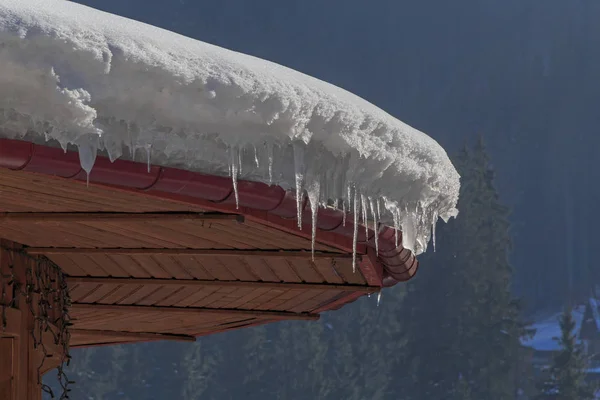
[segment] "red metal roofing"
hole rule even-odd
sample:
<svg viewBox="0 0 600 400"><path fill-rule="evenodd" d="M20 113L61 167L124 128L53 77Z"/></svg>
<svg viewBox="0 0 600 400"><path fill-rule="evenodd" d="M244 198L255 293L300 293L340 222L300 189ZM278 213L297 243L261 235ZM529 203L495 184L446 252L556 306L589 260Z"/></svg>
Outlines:
<svg viewBox="0 0 600 400"><path fill-rule="evenodd" d="M90 183L110 186L115 188L198 205L212 211L244 214L248 218L303 237L310 237L310 212L305 198L303 202L303 221L307 221L300 231L297 226L295 194L280 187L249 181L238 181L239 209L236 209L232 183L229 178L152 165L149 171L147 164L124 160L111 161L107 158L98 156L89 178ZM389 286L411 279L417 271L418 262L412 252L396 244L395 229L383 226L379 235L379 254L375 256L375 242L373 229L368 229L368 236L362 226L359 230L358 251L368 256L359 266L371 285ZM58 176L68 179L87 180L86 173L80 168L78 153L16 140L0 139L0 167ZM352 239L354 231L353 217L349 216L344 225L342 211L330 208L320 208L318 212L317 241L352 253ZM340 304L346 303L349 299L345 298Z"/></svg>

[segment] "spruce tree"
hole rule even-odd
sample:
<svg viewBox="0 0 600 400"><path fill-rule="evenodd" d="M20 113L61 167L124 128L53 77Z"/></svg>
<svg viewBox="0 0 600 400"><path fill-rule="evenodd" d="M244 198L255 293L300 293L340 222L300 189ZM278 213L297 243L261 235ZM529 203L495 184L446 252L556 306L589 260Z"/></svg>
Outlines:
<svg viewBox="0 0 600 400"><path fill-rule="evenodd" d="M408 307L411 313L404 317L411 321L411 340L409 344L411 366L408 374L412 379L408 384L408 392L403 398L418 400L425 398L469 398L503 400L513 400L518 389L516 385L520 338L524 333L524 327L520 320L520 306L511 293L512 270L509 260L511 245L508 216L510 210L502 204L494 185L494 175L483 141L481 140L472 148L465 147L453 161L461 176L461 187L458 217L439 227L437 234L437 249L421 257L421 268L413 282L409 282ZM394 390L402 390L399 383Z"/></svg>
<svg viewBox="0 0 600 400"><path fill-rule="evenodd" d="M540 385L540 393L536 400L591 400L595 399L595 390L593 386L585 381L587 364L582 344L578 343L575 332L576 325L570 308L567 308L560 318L559 322L561 330L561 336L556 339L560 346L560 350L554 357L547 375Z"/></svg>

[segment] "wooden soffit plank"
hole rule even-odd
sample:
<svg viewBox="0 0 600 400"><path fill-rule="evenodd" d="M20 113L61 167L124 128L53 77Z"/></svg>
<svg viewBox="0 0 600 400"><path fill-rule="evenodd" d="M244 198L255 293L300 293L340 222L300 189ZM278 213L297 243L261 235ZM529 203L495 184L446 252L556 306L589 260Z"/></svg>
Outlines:
<svg viewBox="0 0 600 400"><path fill-rule="evenodd" d="M244 281L203 280L195 279L168 279L146 278L123 278L101 277L79 276L67 276L66 280L69 285L80 284L91 284L95 285L104 284L116 285L171 286L196 287L208 287L206 286L221 287L258 288L268 288L290 290L313 290L332 291L336 292L343 291L347 291L365 293L375 293L380 291L381 287L350 284L310 283L286 282Z"/></svg>
<svg viewBox="0 0 600 400"><path fill-rule="evenodd" d="M88 303L74 303L70 306L71 311L84 310L82 311L93 310L100 311L129 312L137 314L177 313L184 314L208 314L231 315L238 315L254 317L263 317L281 320L318 320L320 316L318 314L302 313L298 313L283 311L259 310L234 309L218 308L196 307L149 306L135 305L127 305Z"/></svg>

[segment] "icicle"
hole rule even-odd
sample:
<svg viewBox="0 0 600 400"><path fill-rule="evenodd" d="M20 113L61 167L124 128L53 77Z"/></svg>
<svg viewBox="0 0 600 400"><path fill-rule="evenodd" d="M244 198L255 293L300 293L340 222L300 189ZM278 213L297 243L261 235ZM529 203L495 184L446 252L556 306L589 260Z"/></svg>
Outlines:
<svg viewBox="0 0 600 400"><path fill-rule="evenodd" d="M86 172L86 183L89 187L89 177L97 156L97 137L91 137L91 133L85 140L84 137L80 138L80 143L78 143L78 148L80 163L81 168Z"/></svg>
<svg viewBox="0 0 600 400"><path fill-rule="evenodd" d="M346 224L346 203L342 198L342 210L343 212L342 219L343 217L342 224L345 228Z"/></svg>
<svg viewBox="0 0 600 400"><path fill-rule="evenodd" d="M358 225L359 221L358 210L358 190L356 187L354 190L354 202L353 206L354 210L353 244L353 272L356 273L356 262L358 234Z"/></svg>
<svg viewBox="0 0 600 400"><path fill-rule="evenodd" d="M376 250L376 255L378 255L378 231L379 212L375 208L373 200L369 196L369 203L374 220L373 231L374 229L374 238ZM377 204L379 205L378 201Z"/></svg>
<svg viewBox="0 0 600 400"><path fill-rule="evenodd" d="M347 190L348 209L352 209L352 189L351 185L348 185Z"/></svg>
<svg viewBox="0 0 600 400"><path fill-rule="evenodd" d="M417 213L416 215L416 208L414 212L406 210L401 222L402 234L402 243L403 247L412 251L415 252L416 236L416 222Z"/></svg>
<svg viewBox="0 0 600 400"><path fill-rule="evenodd" d="M361 202L362 214L363 223L365 228L365 237L367 241L369 237L368 218L368 207L366 197L365 195L361 194L360 198Z"/></svg>
<svg viewBox="0 0 600 400"><path fill-rule="evenodd" d="M239 162L239 156L235 153L237 153L237 149L233 145L230 149L230 164L231 162L230 168L235 199L236 205L236 209L240 208L239 207L239 197L237 181L238 175L238 167L237 162Z"/></svg>
<svg viewBox="0 0 600 400"><path fill-rule="evenodd" d="M238 148L237 154L238 162L238 174L241 175L242 173L242 156L243 148Z"/></svg>
<svg viewBox="0 0 600 400"><path fill-rule="evenodd" d="M272 185L273 181L273 144L267 142L266 145L267 148L268 164L269 184Z"/></svg>
<svg viewBox="0 0 600 400"><path fill-rule="evenodd" d="M128 122L126 123L127 135L129 140L129 144L132 161L135 161L135 149L134 142L131 130L130 124Z"/></svg>
<svg viewBox="0 0 600 400"><path fill-rule="evenodd" d="M346 212L351 210L352 208L352 190L351 185L348 185L347 188L347 195L348 209L345 208L345 203L343 202L344 209L343 222L343 226L347 225L346 224Z"/></svg>
<svg viewBox="0 0 600 400"><path fill-rule="evenodd" d="M399 242L399 221L400 217L399 214L399 210L395 209L393 211L393 217L395 233L395 246L397 249Z"/></svg>
<svg viewBox="0 0 600 400"><path fill-rule="evenodd" d="M382 291L379 291L377 297L377 307L379 307L381 301L382 295Z"/></svg>
<svg viewBox="0 0 600 400"><path fill-rule="evenodd" d="M294 144L293 147L294 154L295 176L296 194L297 216L298 227L301 231L302 227L302 206L303 198L304 168L304 148L299 144Z"/></svg>
<svg viewBox="0 0 600 400"><path fill-rule="evenodd" d="M255 163L257 170L260 167L258 155L258 152L256 147L255 145L253 146L254 150L254 155Z"/></svg>
<svg viewBox="0 0 600 400"><path fill-rule="evenodd" d="M438 219L438 215L437 212L434 212L433 214L432 227L431 226L432 232L432 240L434 252L436 251L436 224Z"/></svg>
<svg viewBox="0 0 600 400"><path fill-rule="evenodd" d="M150 173L151 167L151 144L148 144L145 146L147 158L147 172Z"/></svg>
<svg viewBox="0 0 600 400"><path fill-rule="evenodd" d="M312 179L307 188L307 192L310 203L312 222L311 245L312 259L314 262L314 256L316 236L317 222L318 211L320 194L321 187L320 186L320 181L317 179Z"/></svg>

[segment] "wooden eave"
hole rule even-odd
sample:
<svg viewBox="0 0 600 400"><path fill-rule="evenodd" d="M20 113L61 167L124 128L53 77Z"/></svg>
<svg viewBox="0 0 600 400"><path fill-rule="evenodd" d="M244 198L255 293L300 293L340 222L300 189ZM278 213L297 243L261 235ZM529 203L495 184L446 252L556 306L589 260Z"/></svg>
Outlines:
<svg viewBox="0 0 600 400"><path fill-rule="evenodd" d="M357 268L352 270L352 217L343 225L341 212L330 209L320 209L314 256L311 252L310 225L304 224L302 230L297 229L295 197L281 188L243 181L239 185L240 208L236 208L230 180L222 178L154 166L148 173L146 165L125 161L110 162L100 156L87 184L75 154L25 142L0 139L0 238L19 244L32 255L46 257L61 268L66 275L73 303L71 315L74 319L72 342L74 347L154 340L189 340L194 337L289 319L314 320L321 312L338 308L364 295L412 277L418 265L412 253L395 245L395 231L380 227L378 255L374 250L374 232L360 229ZM310 222L307 209L304 220Z"/></svg>

